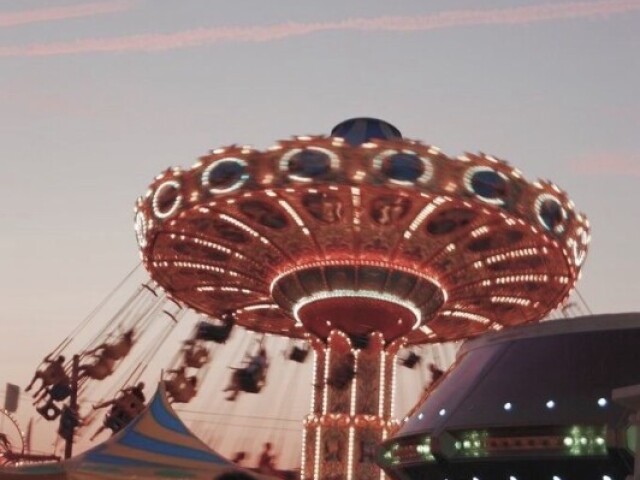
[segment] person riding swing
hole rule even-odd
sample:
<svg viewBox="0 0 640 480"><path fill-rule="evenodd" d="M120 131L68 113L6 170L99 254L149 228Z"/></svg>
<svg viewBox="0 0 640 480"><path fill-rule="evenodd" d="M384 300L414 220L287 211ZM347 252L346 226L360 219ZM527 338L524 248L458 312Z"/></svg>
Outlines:
<svg viewBox="0 0 640 480"><path fill-rule="evenodd" d="M197 340L211 341L222 344L227 341L235 324L235 318L234 313L230 310L225 310L220 316L220 324L214 324L207 322L200 322L197 327L196 336Z"/></svg>
<svg viewBox="0 0 640 480"><path fill-rule="evenodd" d="M70 384L70 379L65 370L64 365L65 359L64 355L60 355L53 361L48 354L44 359L45 367L36 371L30 383L25 390L29 392L39 378L42 383L39 389L33 393L33 397L35 398L41 395L49 387L59 384Z"/></svg>
<svg viewBox="0 0 640 480"><path fill-rule="evenodd" d="M170 370L166 373L173 374L170 378L164 381L165 386L170 403L188 403L197 393L197 378L195 375L187 376L186 371L186 367L183 366L177 369Z"/></svg>
<svg viewBox="0 0 640 480"><path fill-rule="evenodd" d="M262 346L256 355L251 357L246 367L236 369L232 374L230 383L223 392L231 392L225 400L234 401L237 397L240 391L255 393L259 392L261 389L266 377L266 371L269 365L266 349Z"/></svg>
<svg viewBox="0 0 640 480"><path fill-rule="evenodd" d="M127 356L131 350L136 340L134 336L136 331L132 328L123 333L117 341L113 343L104 342L93 349L86 352L85 354L100 357L106 357L115 361L119 360Z"/></svg>
<svg viewBox="0 0 640 480"><path fill-rule="evenodd" d="M91 363L81 364L78 370L79 375L79 379L89 378L95 380L102 380L109 376L114 372L116 360L113 359L105 355L95 356L95 360Z"/></svg>
<svg viewBox="0 0 640 480"><path fill-rule="evenodd" d="M199 369L209 362L210 358L209 350L207 348L202 342L195 339L189 339L184 342L183 353L185 365L192 368Z"/></svg>
<svg viewBox="0 0 640 480"><path fill-rule="evenodd" d="M119 340L113 343L104 342L93 349L86 351L85 355L95 357L93 362L84 364L79 367L79 379L90 378L96 380L102 380L111 375L114 371L116 363L128 355L132 348L135 342L134 333L134 329L129 329L123 333Z"/></svg>
<svg viewBox="0 0 640 480"><path fill-rule="evenodd" d="M122 429L144 410L146 400L143 389L145 385L144 382L139 382L137 385L123 388L115 398L92 406L94 410L111 406L109 411L105 416L103 424L100 428L92 437L92 439L107 429L111 429L114 434Z"/></svg>

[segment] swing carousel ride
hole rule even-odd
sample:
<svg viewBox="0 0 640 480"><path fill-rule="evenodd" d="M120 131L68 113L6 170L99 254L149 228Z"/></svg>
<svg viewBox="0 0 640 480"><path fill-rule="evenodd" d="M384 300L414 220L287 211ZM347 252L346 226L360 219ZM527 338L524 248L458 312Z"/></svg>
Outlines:
<svg viewBox="0 0 640 480"><path fill-rule="evenodd" d="M119 432L145 407L145 384L154 386L160 371L170 401L198 435L223 454L241 460L267 443L280 449L280 467L300 468L300 479L384 478L374 459L377 446L397 428L396 411L401 415L431 391L426 378L435 379L453 362L458 340L545 318L566 317L567 299L580 273L589 240L589 223L559 188L548 181L527 182L518 170L491 156L480 154L449 158L434 147L403 138L394 126L376 119L352 119L339 124L328 137L296 137L261 152L248 147L232 146L211 151L189 169L171 168L159 175L135 207L135 231L149 279L136 268L43 360L27 389L42 420L58 422L56 441L63 440L68 457L75 442L85 446L107 432ZM0 456L7 464L31 459L13 433ZM297 399L311 397L309 407ZM167 361L167 351L176 353Z"/></svg>
<svg viewBox="0 0 640 480"><path fill-rule="evenodd" d="M42 362L29 386L39 418L34 422L35 449L31 449L16 420L9 412L0 424L0 463L8 465L47 461L72 454L64 448L75 444L82 450L104 439L106 434L119 432L143 409L145 401L145 383L153 389L161 372L169 398L182 418L197 435L222 454L240 461L241 466L256 467L257 453L266 442L274 445L279 469L292 470L299 468L300 434L301 421L307 410L307 398L310 388L310 348L306 342L246 330L235 324L235 318L229 311L207 321L172 300L136 267ZM442 369L451 364L457 345L442 344L434 346L408 348L399 359L403 374L398 376L399 389L406 400L399 402L401 412L408 410L426 386L429 376L424 366L433 364ZM48 439L50 434L46 420L57 426L52 456ZM258 367L261 372L255 384L252 375ZM267 382L267 366L271 373ZM71 401L74 389L76 400ZM78 372L74 376L74 362Z"/></svg>
<svg viewBox="0 0 640 480"><path fill-rule="evenodd" d="M352 119L337 125L330 136L302 136L280 142L263 152L239 145L217 149L202 157L190 169L170 168L158 176L136 206L135 227L144 265L169 302L187 306L217 321L197 327L172 380L176 381L174 401L188 400L192 392L186 370L205 366L205 353L194 352L203 341L224 342L234 324L255 332L305 341L313 348L311 404L302 439L301 479L373 479L383 475L374 462L375 450L393 428L397 357L400 348L461 340L490 331L541 320L568 299L578 277L589 244L589 223L563 191L549 181L526 182L519 170L488 154L466 154L452 159L435 147L403 138L394 126L376 119ZM246 365L234 371L228 389L230 401L241 391L258 392L264 385L268 362L262 343ZM306 356L306 347L297 345L291 355Z"/></svg>

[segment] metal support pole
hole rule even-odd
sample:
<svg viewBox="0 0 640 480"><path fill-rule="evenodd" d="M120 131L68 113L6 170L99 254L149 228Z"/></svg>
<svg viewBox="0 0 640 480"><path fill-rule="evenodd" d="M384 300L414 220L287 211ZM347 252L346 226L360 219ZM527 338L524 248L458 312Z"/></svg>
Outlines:
<svg viewBox="0 0 640 480"><path fill-rule="evenodd" d="M69 408L74 415L78 416L78 405L77 401L79 368L79 355L75 354L72 359L71 391L70 397ZM74 434L76 423L74 422L70 435L65 440L65 447L64 458L66 459L71 458L73 449L74 438Z"/></svg>

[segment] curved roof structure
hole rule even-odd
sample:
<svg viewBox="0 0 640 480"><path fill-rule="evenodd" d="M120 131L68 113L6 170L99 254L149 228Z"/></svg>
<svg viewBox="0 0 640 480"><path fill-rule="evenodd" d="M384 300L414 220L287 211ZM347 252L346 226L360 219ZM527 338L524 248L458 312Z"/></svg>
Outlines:
<svg viewBox="0 0 640 480"><path fill-rule="evenodd" d="M560 464L554 472L560 478L625 478L614 474L625 469L622 460L629 457L625 433L631 411L612 401L612 390L640 383L640 313L589 316L525 326L484 336L467 342L460 350L455 364L422 403L409 414L401 428L385 446L387 452L399 452L395 465L385 464L389 470L423 475L438 479L466 473L476 475L489 472L511 473L517 478L552 478L542 475L551 465ZM600 473L592 477L563 476L560 472L581 471Z"/></svg>
<svg viewBox="0 0 640 480"><path fill-rule="evenodd" d="M179 418L168 403L162 382L144 411L124 429L101 444L69 460L60 463L42 464L0 470L0 480L30 479L39 478L50 480L59 479L77 480L100 479L108 480L176 478L211 479L223 478L224 473L240 472L245 474L245 479L266 480L273 477L252 473L240 468L212 450L192 433Z"/></svg>
<svg viewBox="0 0 640 480"><path fill-rule="evenodd" d="M538 320L565 300L577 279L589 242L589 224L563 191L549 181L528 182L517 169L488 154L466 154L452 159L433 146L402 138L397 128L376 119L351 119L337 126L333 136L299 136L261 152L241 145L217 149L202 157L190 169L172 168L159 175L136 205L136 231L145 266L172 297L214 317L227 308L236 312L238 323L250 329L295 337L310 333L324 339L333 328L355 335L379 331L388 340L405 336L410 343L438 342L470 337L488 331Z"/></svg>

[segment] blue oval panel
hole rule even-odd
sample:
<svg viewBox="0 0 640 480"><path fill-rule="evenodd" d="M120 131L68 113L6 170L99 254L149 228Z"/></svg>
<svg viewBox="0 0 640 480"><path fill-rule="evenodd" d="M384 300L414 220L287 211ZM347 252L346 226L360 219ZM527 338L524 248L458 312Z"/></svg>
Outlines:
<svg viewBox="0 0 640 480"><path fill-rule="evenodd" d="M540 203L538 214L544 226L549 230L554 230L564 222L564 214L563 209L559 202L551 199L545 199Z"/></svg>
<svg viewBox="0 0 640 480"><path fill-rule="evenodd" d="M425 167L422 161L417 155L402 153L397 153L386 158L383 163L381 170L388 178L399 181L414 182L424 173Z"/></svg>
<svg viewBox="0 0 640 480"><path fill-rule="evenodd" d="M237 161L227 160L223 160L214 165L210 170L208 174L207 179L210 188L222 190L233 186L241 180L246 171L246 166Z"/></svg>
<svg viewBox="0 0 640 480"><path fill-rule="evenodd" d="M498 199L505 198L507 194L507 181L495 171L489 170L481 170L473 174L470 181L473 192L481 197L489 199Z"/></svg>
<svg viewBox="0 0 640 480"><path fill-rule="evenodd" d="M309 178L314 178L328 173L331 169L331 158L325 153L317 150L305 149L293 155L289 160L288 169L290 174L300 177Z"/></svg>

